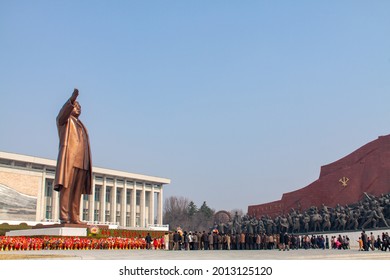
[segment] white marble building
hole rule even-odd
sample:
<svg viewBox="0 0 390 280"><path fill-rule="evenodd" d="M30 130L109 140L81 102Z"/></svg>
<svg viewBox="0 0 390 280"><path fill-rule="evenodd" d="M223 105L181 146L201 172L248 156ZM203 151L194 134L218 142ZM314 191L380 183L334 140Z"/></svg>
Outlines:
<svg viewBox="0 0 390 280"><path fill-rule="evenodd" d="M93 195L83 195L80 217L85 221L93 223L117 225L123 227L138 227L145 228L154 225L162 225L163 207L163 186L170 183L170 179L131 173L97 167L93 167ZM53 190L53 184L55 173L56 161L47 159L5 152L0 152L0 220L13 220L42 222L47 221L59 221L59 193Z"/></svg>

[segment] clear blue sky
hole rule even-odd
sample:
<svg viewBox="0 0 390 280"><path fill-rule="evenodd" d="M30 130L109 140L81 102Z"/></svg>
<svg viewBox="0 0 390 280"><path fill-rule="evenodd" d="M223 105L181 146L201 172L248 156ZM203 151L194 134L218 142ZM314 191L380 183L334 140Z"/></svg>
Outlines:
<svg viewBox="0 0 390 280"><path fill-rule="evenodd" d="M76 86L80 91L79 99L83 111L80 117L89 129L94 165L131 172L170 178L173 182L165 188L165 196L185 196L200 206L203 201L216 210L247 209L248 205L273 201L281 198L282 194L305 186L318 178L321 165L331 163L381 135L390 134L390 1L120 1L8 1L0 0L0 150L53 159L57 157L58 141L55 119L60 108Z"/></svg>

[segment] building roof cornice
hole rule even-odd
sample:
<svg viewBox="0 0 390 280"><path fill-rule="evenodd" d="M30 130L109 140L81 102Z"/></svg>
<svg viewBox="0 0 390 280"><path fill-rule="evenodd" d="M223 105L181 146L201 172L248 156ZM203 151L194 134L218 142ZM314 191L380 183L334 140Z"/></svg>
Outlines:
<svg viewBox="0 0 390 280"><path fill-rule="evenodd" d="M93 166L93 173L102 175L109 176L117 177L137 181L141 181L160 184L167 184L172 183L170 179L152 176L133 173L104 168L98 167ZM55 160L48 159L37 157L19 154L0 151L0 158L8 159L8 160L25 162L35 164L42 165L55 168L57 163Z"/></svg>

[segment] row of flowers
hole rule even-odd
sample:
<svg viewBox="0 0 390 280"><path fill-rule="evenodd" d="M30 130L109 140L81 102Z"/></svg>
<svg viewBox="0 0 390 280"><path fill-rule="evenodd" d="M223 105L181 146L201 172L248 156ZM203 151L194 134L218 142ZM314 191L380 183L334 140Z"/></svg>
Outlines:
<svg viewBox="0 0 390 280"><path fill-rule="evenodd" d="M147 233L149 233L150 234L152 238L158 238L162 236L167 232L163 231L155 231L135 230L113 229L108 229L100 228L96 226L89 228L88 229L88 236L99 237L112 237L133 238L137 238L146 237Z"/></svg>
<svg viewBox="0 0 390 280"><path fill-rule="evenodd" d="M111 249L131 250L132 249L147 249L145 238L129 238L115 237L99 238L77 237L16 237L0 236L0 251L25 250L88 250ZM163 238L154 238L153 245L154 249L164 249L164 242Z"/></svg>

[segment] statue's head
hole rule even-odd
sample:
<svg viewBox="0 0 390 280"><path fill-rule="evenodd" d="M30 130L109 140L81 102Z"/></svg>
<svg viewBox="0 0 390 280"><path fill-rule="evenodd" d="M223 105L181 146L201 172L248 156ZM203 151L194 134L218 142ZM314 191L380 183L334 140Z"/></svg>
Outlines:
<svg viewBox="0 0 390 280"><path fill-rule="evenodd" d="M74 103L74 108L72 112L72 115L77 118L78 118L81 113L81 108L80 104L76 101Z"/></svg>

